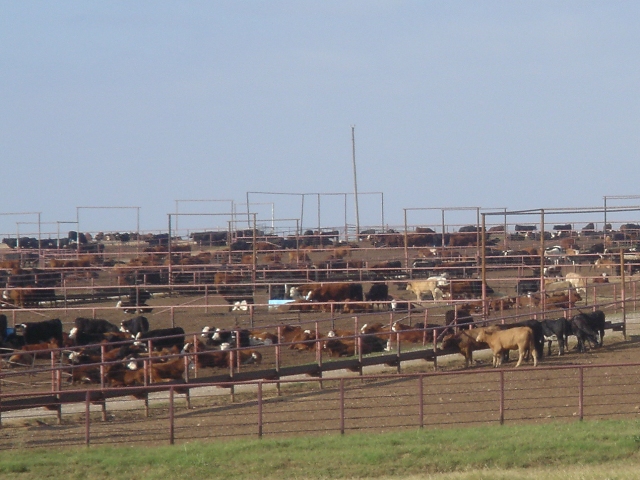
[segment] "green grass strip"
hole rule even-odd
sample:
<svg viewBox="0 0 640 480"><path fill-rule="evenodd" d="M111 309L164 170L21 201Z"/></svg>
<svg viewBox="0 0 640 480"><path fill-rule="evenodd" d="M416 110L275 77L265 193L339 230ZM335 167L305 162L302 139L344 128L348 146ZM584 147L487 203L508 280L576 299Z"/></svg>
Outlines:
<svg viewBox="0 0 640 480"><path fill-rule="evenodd" d="M357 434L258 440L183 444L172 446L149 447L135 446L37 450L12 450L0 452L0 478L25 479L29 478L66 479L119 479L264 478L269 479L296 478L529 478L528 473L546 478L598 478L598 472L609 478L627 478L640 467L640 421L587 421L583 422L516 426L490 426L473 428L417 431L373 435ZM574 477L569 474L573 469L579 473ZM595 477L586 475L591 470Z"/></svg>

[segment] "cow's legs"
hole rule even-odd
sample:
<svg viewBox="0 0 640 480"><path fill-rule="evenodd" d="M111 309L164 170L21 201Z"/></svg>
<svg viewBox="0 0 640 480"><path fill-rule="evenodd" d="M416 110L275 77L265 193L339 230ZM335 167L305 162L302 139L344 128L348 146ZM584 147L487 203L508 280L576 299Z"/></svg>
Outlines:
<svg viewBox="0 0 640 480"><path fill-rule="evenodd" d="M497 351L499 352L494 352L493 355L493 365L494 367L498 367L501 365L502 361L502 350Z"/></svg>
<svg viewBox="0 0 640 480"><path fill-rule="evenodd" d="M519 367L524 357L525 353L525 348L520 348L519 346L518 351L519 357L517 362L514 368Z"/></svg>

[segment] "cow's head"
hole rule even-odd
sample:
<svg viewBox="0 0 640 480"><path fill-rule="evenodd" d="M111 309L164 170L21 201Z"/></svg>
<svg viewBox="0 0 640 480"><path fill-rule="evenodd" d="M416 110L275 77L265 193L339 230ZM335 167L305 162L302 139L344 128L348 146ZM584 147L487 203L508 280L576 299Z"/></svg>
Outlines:
<svg viewBox="0 0 640 480"><path fill-rule="evenodd" d="M201 337L203 338L207 337L211 329L212 328L208 326L204 326L201 332Z"/></svg>

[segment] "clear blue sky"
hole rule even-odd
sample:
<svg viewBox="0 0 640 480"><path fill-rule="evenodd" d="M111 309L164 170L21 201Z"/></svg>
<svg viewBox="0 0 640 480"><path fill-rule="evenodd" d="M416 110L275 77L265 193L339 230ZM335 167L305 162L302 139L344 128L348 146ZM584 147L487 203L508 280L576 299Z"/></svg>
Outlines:
<svg viewBox="0 0 640 480"><path fill-rule="evenodd" d="M359 191L384 191L386 223L402 223L403 207L466 206L525 208L602 205L602 196L638 193L640 54L640 3L631 1L241 1L0 1L0 156L2 163L1 212L41 211L43 222L74 220L77 206L140 206L142 230L166 228L167 213L175 211L177 199L230 199L244 203L246 191L309 192L352 192L351 125L355 125ZM134 229L136 216L130 211L85 211L80 214L87 229ZM276 217L300 216L298 199L255 197L255 201L276 202ZM379 222L379 203L373 196L360 199L361 224ZM322 207L323 224L343 223L342 199L335 198ZM222 204L181 205L182 212L226 211ZM33 221L33 217L0 217L0 231L15 231L15 221ZM317 211L309 198L305 213L314 225ZM270 207L262 207L261 217L270 216ZM349 223L354 223L352 205L348 206Z"/></svg>

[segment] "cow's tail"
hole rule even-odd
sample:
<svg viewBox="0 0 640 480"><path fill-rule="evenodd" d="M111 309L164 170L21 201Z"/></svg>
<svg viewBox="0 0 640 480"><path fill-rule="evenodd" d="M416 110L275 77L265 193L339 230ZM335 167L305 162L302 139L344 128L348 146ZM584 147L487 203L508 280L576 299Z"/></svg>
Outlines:
<svg viewBox="0 0 640 480"><path fill-rule="evenodd" d="M541 359L542 355L541 353L544 349L544 344L540 345L540 342L536 341L535 333L534 335L532 331L532 336L531 334L529 349L534 359L534 366L537 366L537 362Z"/></svg>

